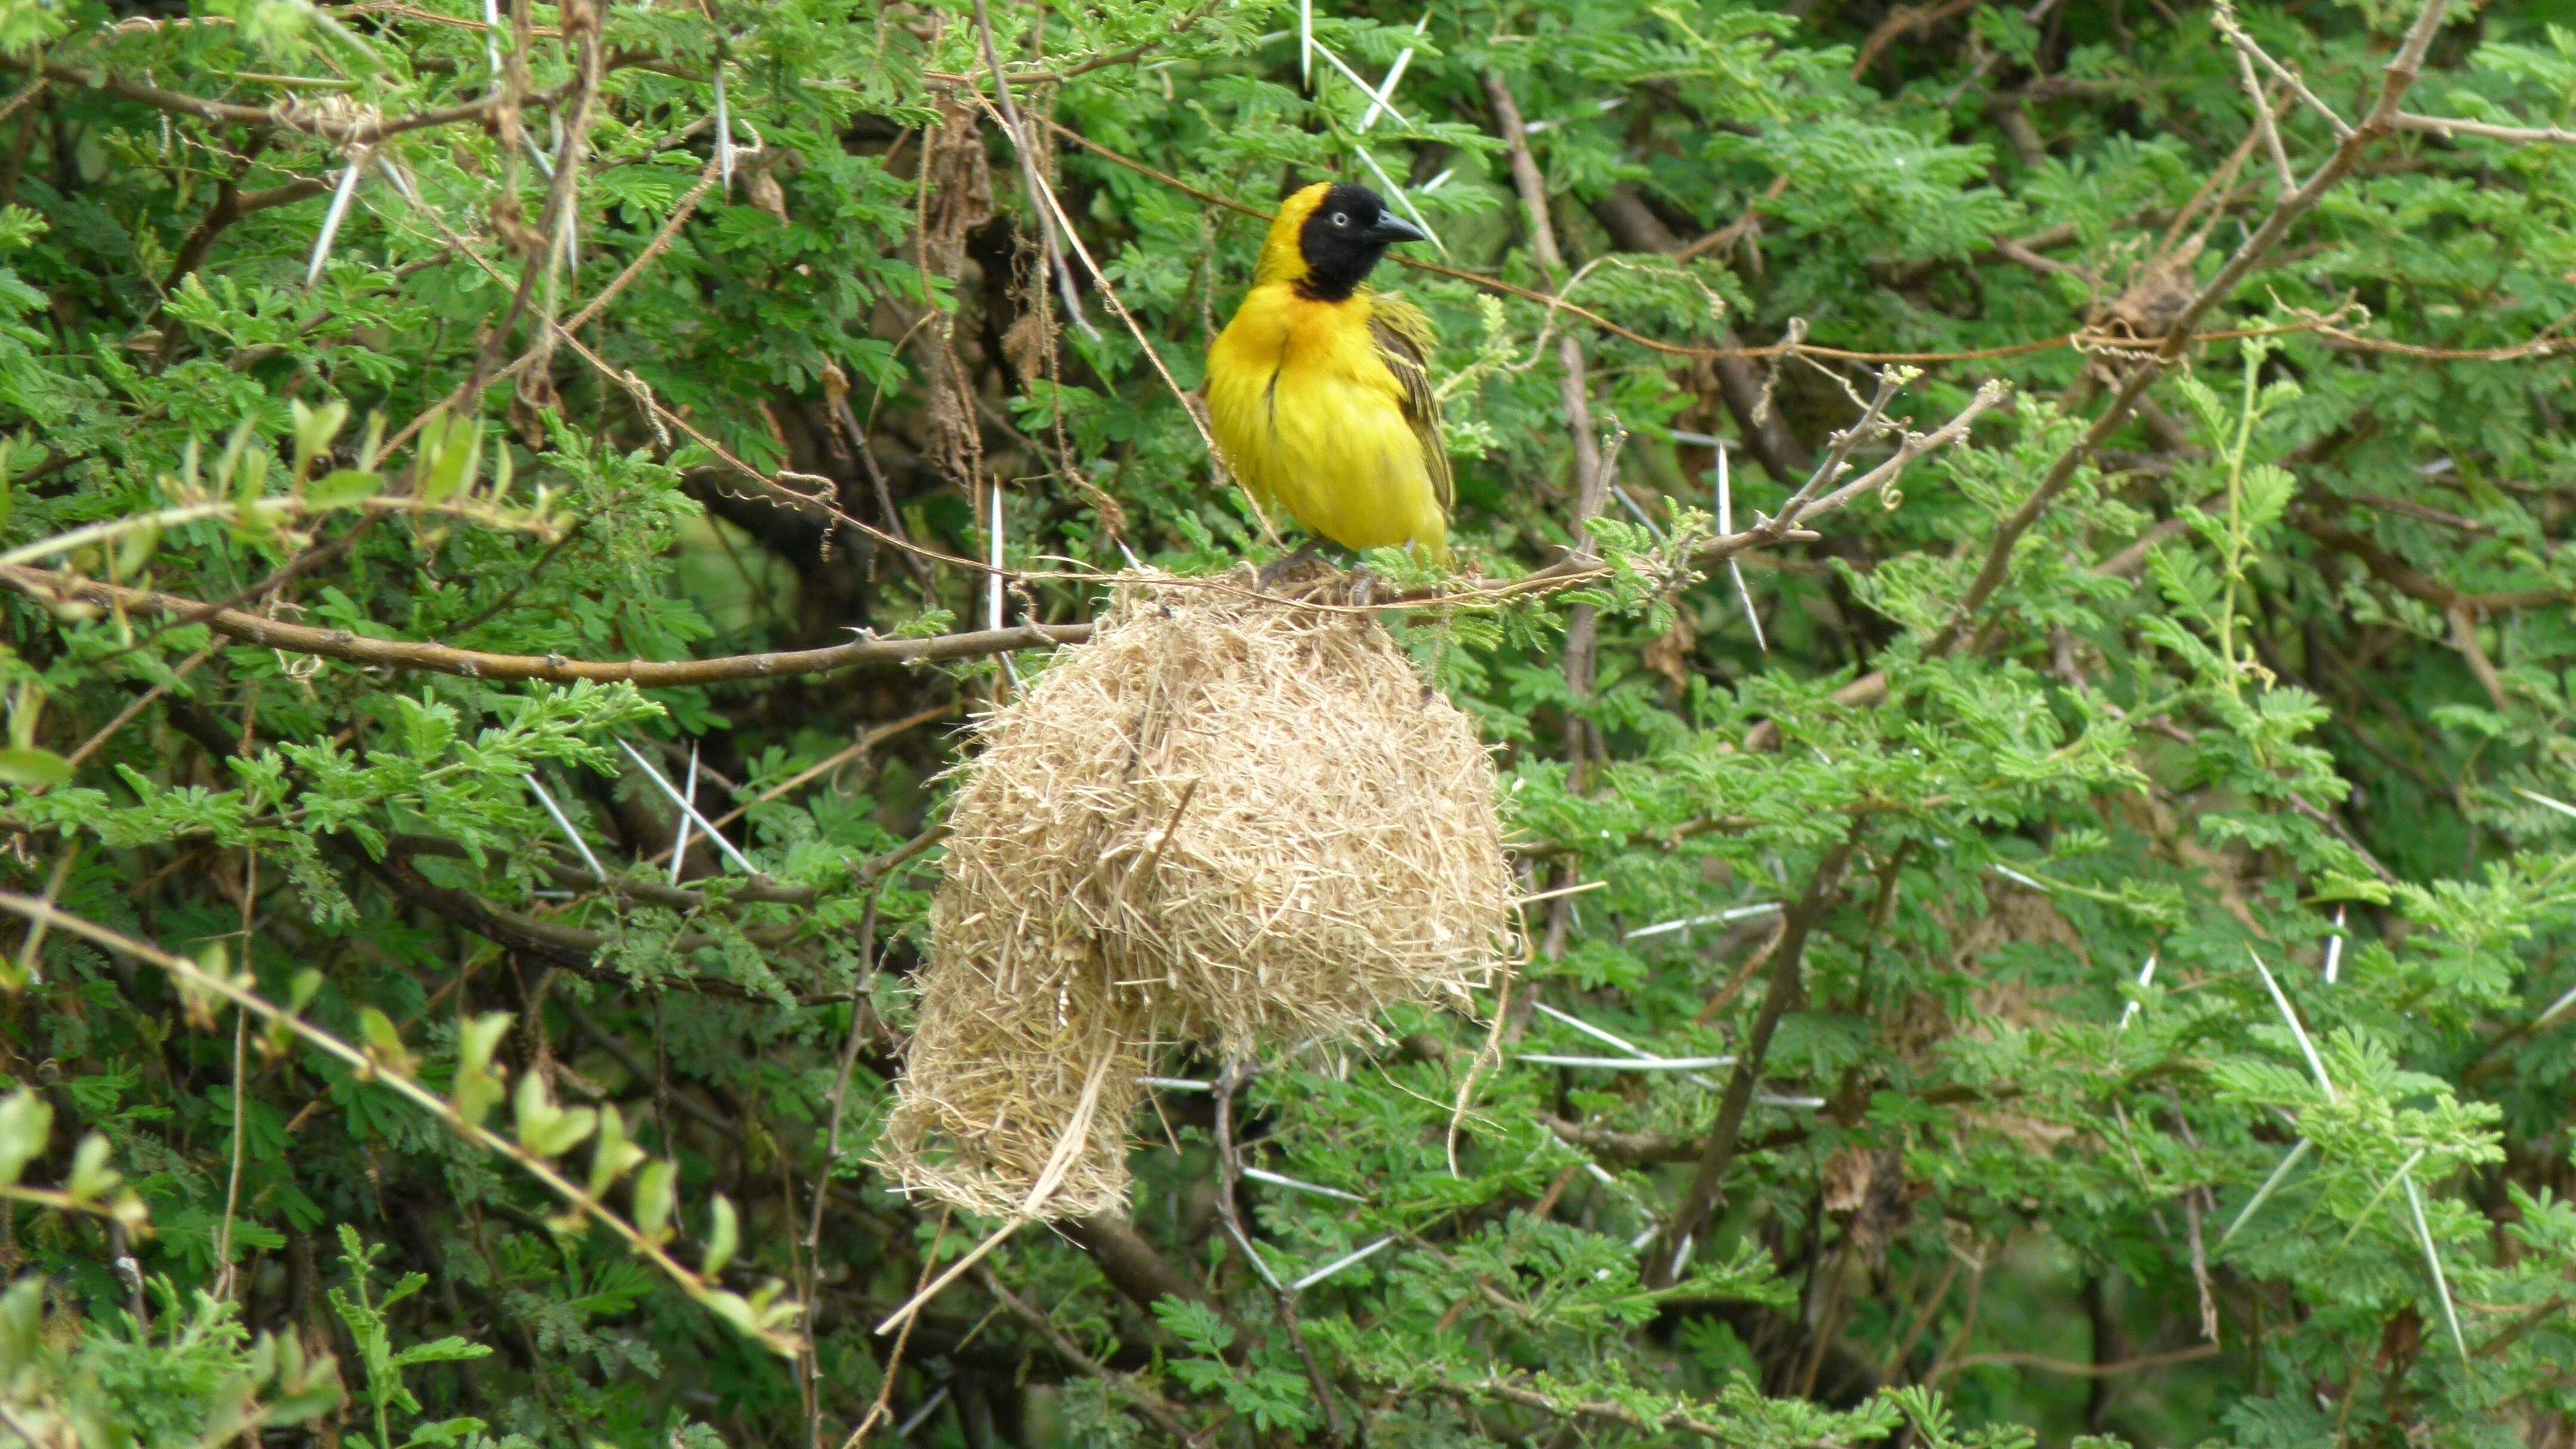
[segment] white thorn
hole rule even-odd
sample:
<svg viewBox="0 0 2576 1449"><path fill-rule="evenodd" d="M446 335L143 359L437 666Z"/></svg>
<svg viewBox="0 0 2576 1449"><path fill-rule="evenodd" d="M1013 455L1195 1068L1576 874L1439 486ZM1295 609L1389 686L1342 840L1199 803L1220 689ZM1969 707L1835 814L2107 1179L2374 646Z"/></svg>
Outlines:
<svg viewBox="0 0 2576 1449"><path fill-rule="evenodd" d="M2157 954L2151 952L2137 978L2137 984L2142 990L2150 984L2157 965ZM2132 1000L2126 1006L2118 1030L2125 1031L2141 1010L2140 1001Z"/></svg>
<svg viewBox="0 0 2576 1449"><path fill-rule="evenodd" d="M523 774L523 780L537 797L548 814L560 830L572 843L594 876L605 879L607 875L592 851L574 828L568 818L532 772Z"/></svg>
<svg viewBox="0 0 2576 1449"><path fill-rule="evenodd" d="M336 235L354 197L360 170L358 164L353 161L344 168L332 202L325 216L308 265L305 286L309 289L318 283L330 255Z"/></svg>
<svg viewBox="0 0 2576 1449"><path fill-rule="evenodd" d="M618 745L646 774L667 798L682 809L702 833L731 861L740 867L746 874L758 875L758 870L743 853L711 825L647 759L631 745L620 738Z"/></svg>
<svg viewBox="0 0 2576 1449"><path fill-rule="evenodd" d="M721 181L729 196L735 167L735 154L730 133L730 121L725 66L719 56L714 72L713 84L715 147Z"/></svg>
<svg viewBox="0 0 2576 1449"><path fill-rule="evenodd" d="M1623 943L1710 924L1727 923L1781 910L1781 902L1761 902L1711 914L1662 922L1623 933Z"/></svg>
<svg viewBox="0 0 2576 1449"><path fill-rule="evenodd" d="M2337 1101L2337 1095L2308 1034L2276 980L2249 946L2248 951L2263 981L2288 1024L2324 1095L2329 1102Z"/></svg>
<svg viewBox="0 0 2576 1449"><path fill-rule="evenodd" d="M1004 579L1002 574L1005 531L1002 488L997 480L990 489L990 548L987 603L987 629L998 631L1004 627Z"/></svg>
<svg viewBox="0 0 2576 1449"><path fill-rule="evenodd" d="M1712 1056L1685 1058L1668 1058L1644 1056L1622 1058L1574 1056L1516 1053L1515 1060L1536 1065L1632 1071L1695 1071L1734 1065L1738 1059L1733 1056Z"/></svg>
<svg viewBox="0 0 2576 1449"><path fill-rule="evenodd" d="M695 811L684 808L680 816L670 865L669 882L675 887L680 883L684 862L690 839L690 830ZM697 789L700 764L700 744L696 741L692 741L690 759L685 791L686 799L693 801Z"/></svg>
<svg viewBox="0 0 2576 1449"><path fill-rule="evenodd" d="M1354 149L1364 164L1379 181L1396 204L1425 234L1443 255L1447 255L1447 248L1437 232L1413 204L1402 187L1395 183L1368 149L1355 143Z"/></svg>
<svg viewBox="0 0 2576 1449"><path fill-rule="evenodd" d="M1291 1294L1301 1292L1374 1255L1394 1242L1394 1238L1390 1236L1381 1239L1365 1248L1353 1252L1295 1281L1288 1289Z"/></svg>
<svg viewBox="0 0 2576 1449"><path fill-rule="evenodd" d="M1241 1176L1295 1191L1357 1203L1367 1203L1367 1198L1344 1190L1305 1181L1255 1167L1244 1166L1240 1170Z"/></svg>

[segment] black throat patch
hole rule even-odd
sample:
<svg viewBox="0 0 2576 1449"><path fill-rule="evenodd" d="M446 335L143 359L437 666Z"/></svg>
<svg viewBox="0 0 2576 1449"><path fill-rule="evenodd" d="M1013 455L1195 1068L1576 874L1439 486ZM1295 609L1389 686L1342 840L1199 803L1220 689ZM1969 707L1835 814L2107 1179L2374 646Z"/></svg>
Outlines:
<svg viewBox="0 0 2576 1449"><path fill-rule="evenodd" d="M1348 299L1368 276L1389 245L1368 235L1385 210L1379 197L1364 187L1339 183L1328 190L1299 232L1299 248L1309 273L1295 284L1299 295L1310 300L1336 302Z"/></svg>

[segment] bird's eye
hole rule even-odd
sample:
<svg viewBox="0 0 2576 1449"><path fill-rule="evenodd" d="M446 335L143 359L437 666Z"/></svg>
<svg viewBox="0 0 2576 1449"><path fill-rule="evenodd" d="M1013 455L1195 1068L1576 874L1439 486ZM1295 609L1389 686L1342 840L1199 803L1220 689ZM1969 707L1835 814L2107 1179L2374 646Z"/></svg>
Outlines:
<svg viewBox="0 0 2576 1449"><path fill-rule="evenodd" d="M1349 226L1349 214L1342 212L1335 212L1330 219L1332 225L1338 228Z"/></svg>

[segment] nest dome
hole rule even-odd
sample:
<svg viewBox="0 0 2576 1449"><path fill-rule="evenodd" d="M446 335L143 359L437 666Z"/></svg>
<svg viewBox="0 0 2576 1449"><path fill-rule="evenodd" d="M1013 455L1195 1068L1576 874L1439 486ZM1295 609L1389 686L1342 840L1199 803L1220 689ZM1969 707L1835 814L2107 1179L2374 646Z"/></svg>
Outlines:
<svg viewBox="0 0 2576 1449"><path fill-rule="evenodd" d="M1512 901L1491 763L1470 721L1433 690L1372 615L1257 594L1243 575L1197 581L1129 574L1090 641L1066 649L1020 696L985 718L953 804L919 1020L879 1160L907 1185L980 1212L1055 1217L1098 1211L1124 1202L1126 1125L1158 1049L1189 1041L1236 1059L1270 1047L1370 1035L1385 1008L1405 1000L1464 1004L1504 959Z"/></svg>

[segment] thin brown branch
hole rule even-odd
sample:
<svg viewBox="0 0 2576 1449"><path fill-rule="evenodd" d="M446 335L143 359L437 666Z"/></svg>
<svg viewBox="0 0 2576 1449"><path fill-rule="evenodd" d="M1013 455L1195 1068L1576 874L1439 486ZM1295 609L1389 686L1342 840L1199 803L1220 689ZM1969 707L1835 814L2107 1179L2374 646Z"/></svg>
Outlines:
<svg viewBox="0 0 2576 1449"><path fill-rule="evenodd" d="M2261 48L2240 25L2231 5L2221 4L2214 13L2213 22L2241 57L2249 57L2259 63L2313 111L2325 119L2340 140L2353 135L2352 128L2334 108L2313 94L2302 78Z"/></svg>
<svg viewBox="0 0 2576 1449"><path fill-rule="evenodd" d="M1856 81L1866 74L1881 53L1908 30L1918 42L1927 36L1934 25L1977 8L1984 0L1943 0L1939 4L1901 5L1892 10L1866 37L1850 69L1850 78Z"/></svg>
<svg viewBox="0 0 2576 1449"><path fill-rule="evenodd" d="M1579 342L1570 331L1559 334L1560 396L1573 444L1576 494L1572 532L1576 556L1589 558L1594 552L1589 527L1607 504L1611 481L1601 453L1590 405L1585 357ZM1528 132L1513 95L1499 74L1487 71L1482 84L1508 148L1510 169L1527 217L1532 250L1552 288L1562 294L1568 269L1549 212L1547 186L1530 146ZM1569 692L1578 709L1592 695L1598 664L1598 620L1595 606L1577 603L1569 612L1563 666ZM1589 720L1569 719L1567 731L1577 788L1585 777L1593 733Z"/></svg>
<svg viewBox="0 0 2576 1449"><path fill-rule="evenodd" d="M1270 1290L1279 1320L1306 1370L1315 1401L1324 1414L1332 1441L1346 1446L1354 1441L1350 1424L1298 1321L1293 1294L1280 1284L1259 1260L1238 1211L1241 1165L1232 1125L1234 1095L1247 1074L1231 1063L1220 1071L1214 1093L1214 1144L1219 1162L1218 1210L1237 1247L1251 1260L1249 1264Z"/></svg>
<svg viewBox="0 0 2576 1449"><path fill-rule="evenodd" d="M274 125L354 146L368 145L405 132L483 118L502 101L498 95L403 116L358 119L297 105L291 100L264 107L215 100L170 90L145 81L110 72L94 74L65 63L45 63L42 74L51 81L101 91L125 100L217 124Z"/></svg>
<svg viewBox="0 0 2576 1449"><path fill-rule="evenodd" d="M2257 133L2274 164L2282 193L2296 191L2298 178L2291 164L2274 117L2273 102L2265 93L2252 61L2243 47L2236 47L2234 53L2240 76L2240 83L2252 105Z"/></svg>
<svg viewBox="0 0 2576 1449"><path fill-rule="evenodd" d="M2576 145L2576 131L2560 127L2513 127L2463 119L2434 117L2400 112L2393 120L2394 129L2451 138L2466 136L2525 144Z"/></svg>
<svg viewBox="0 0 2576 1449"><path fill-rule="evenodd" d="M2088 329L1984 348L1942 352L1878 352L1807 343L1712 347L1672 342L1639 333L1575 303L1485 274L1409 257L1391 255L1387 260L1408 269L1459 281L1494 293L1538 304L1578 319L1610 335L1665 356L1705 360L1774 358L1793 352L1822 360L1878 364L1907 363L1925 365L2006 359L2132 339L2108 337ZM2576 342L2537 344L2539 351L2513 349L2453 354L2339 333L2324 321L2308 320L2285 326L2223 329L2183 337L2185 349L2214 343L2313 333L2335 336L2353 350L2474 360L2506 360L2576 348ZM1064 125L1048 119L1049 130L1106 161L1222 209L1267 222L1274 212L1192 185L1178 177L1124 155ZM2034 252L2069 239L2049 232L2013 244ZM1679 260L1696 256L1717 240L1712 236L1672 254ZM1793 467L1784 476L1804 471Z"/></svg>
<svg viewBox="0 0 2576 1449"><path fill-rule="evenodd" d="M1843 872L1857 846L1850 832L1818 861L1799 900L1785 913L1781 938L1773 953L1770 979L1754 1023L1744 1039L1692 1181L1680 1205L1648 1246L1649 1259L1640 1278L1651 1286L1667 1286L1678 1278L1684 1250L1704 1229L1723 1192L1725 1176L1736 1155L1744 1122L1776 1028L1789 1009L1804 1000L1804 945L1833 902Z"/></svg>
<svg viewBox="0 0 2576 1449"><path fill-rule="evenodd" d="M550 858L544 862L544 870L560 884L575 889L610 892L632 901L688 912L702 911L720 903L715 895L646 881L601 876ZM726 901L811 907L818 897L812 888L779 886L755 879L723 894ZM424 857L461 860L470 858L461 845L435 837L398 834L387 839L387 855L407 858Z"/></svg>
<svg viewBox="0 0 2576 1449"><path fill-rule="evenodd" d="M266 146L265 134L242 147L243 154L230 175L219 185L214 204L182 241L160 290L166 295L176 291L186 277L198 269L221 234L249 214L317 196L329 190L332 182L322 178L300 178L280 185L246 193L238 185L255 163L258 152ZM154 320L158 319L161 309L155 309Z"/></svg>
<svg viewBox="0 0 2576 1449"><path fill-rule="evenodd" d="M1098 1380L1117 1398L1175 1442L1186 1443L1193 1441L1193 1431L1176 1408L1133 1376L1115 1371L1081 1350L1054 1323L1048 1315L1011 1292L987 1265L976 1268L983 1287L1004 1307L1035 1331L1053 1352L1084 1373Z"/></svg>
<svg viewBox="0 0 2576 1449"><path fill-rule="evenodd" d="M1562 1141L1600 1161L1620 1165L1660 1164L1698 1161L1702 1146L1697 1140L1654 1133L1623 1131L1591 1123L1578 1123L1542 1113L1541 1122Z"/></svg>
<svg viewBox="0 0 2576 1449"><path fill-rule="evenodd" d="M1676 1409L1652 1418L1613 1401L1560 1400L1525 1384L1495 1377L1470 1385L1437 1384L1432 1387L1457 1397L1487 1396L1568 1418L1595 1419L1643 1432L1686 1433L1715 1443L1732 1445L1744 1442L1741 1430L1698 1420L1686 1409Z"/></svg>
<svg viewBox="0 0 2576 1449"><path fill-rule="evenodd" d="M1087 334L1097 335L1081 308L1079 296L1049 202L1041 198L1045 188L995 41L986 0L974 0L974 12L981 48L995 86L994 104L1013 149L1038 220L1042 250L1049 269L1053 272L1068 316Z"/></svg>
<svg viewBox="0 0 2576 1449"><path fill-rule="evenodd" d="M2405 562L2364 533L2293 514L2292 523L2325 548L2359 559L2373 576L2411 598L2447 613L2463 607L2477 614L2499 613L2560 606L2576 598L2576 591L2543 588L2481 592L2464 591Z"/></svg>
<svg viewBox="0 0 2576 1449"><path fill-rule="evenodd" d="M2511 701L2500 676L2478 637L2476 617L2467 605L2457 602L2446 611L2453 644L2499 714L2509 712Z"/></svg>
<svg viewBox="0 0 2576 1449"><path fill-rule="evenodd" d="M2085 1363L2025 1352L2003 1351L1975 1354L1957 1360L1948 1366L1949 1373L1983 1365L2021 1367L2078 1377L2113 1377L2200 1360L2220 1353L2219 1343L2204 1343L2185 1348L2106 1363Z"/></svg>
<svg viewBox="0 0 2576 1449"><path fill-rule="evenodd" d="M361 1080L380 1084L441 1123L458 1138L508 1159L577 1213L617 1237L628 1250L652 1264L693 1299L709 1304L723 1291L717 1283L680 1263L661 1241L648 1237L547 1159L461 1114L455 1106L373 1051L362 1050L248 989L228 975L215 973L148 943L62 911L46 901L0 892L0 907L34 922L41 921L102 948L160 969L183 989L201 998L220 999L356 1070ZM778 1353L793 1353L794 1336L774 1327L744 1328L744 1332Z"/></svg>
<svg viewBox="0 0 2576 1449"><path fill-rule="evenodd" d="M1027 624L1008 629L957 633L918 639L863 638L842 646L678 661L586 661L562 657L491 654L422 642L381 639L338 629L315 628L230 609L216 609L202 621L217 632L255 645L363 665L500 681L627 682L646 689L835 673L865 667L938 663L1087 641L1093 625ZM186 615L203 611L204 605L190 599L18 566L0 567L0 581L43 603L107 606L131 613Z"/></svg>

